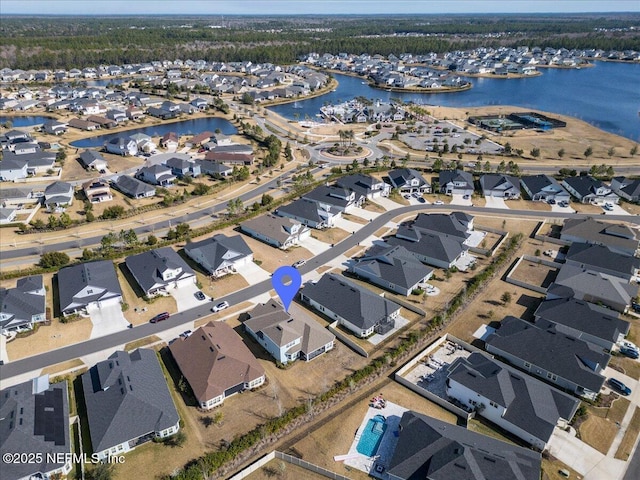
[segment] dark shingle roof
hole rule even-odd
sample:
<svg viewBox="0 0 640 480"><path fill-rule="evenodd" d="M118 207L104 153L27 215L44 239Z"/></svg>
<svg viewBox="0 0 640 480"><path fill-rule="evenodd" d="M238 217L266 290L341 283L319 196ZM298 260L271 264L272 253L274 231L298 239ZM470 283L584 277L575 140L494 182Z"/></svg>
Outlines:
<svg viewBox="0 0 640 480"><path fill-rule="evenodd" d="M475 352L467 358L458 358L450 365L448 378L455 381L506 409L503 418L510 423L539 439L548 442L559 419L571 420L580 404L579 400L545 383L506 365L481 353Z"/></svg>
<svg viewBox="0 0 640 480"><path fill-rule="evenodd" d="M563 193L568 197L569 195L559 183L554 178L544 174L535 175L523 176L520 180L523 185L530 191L533 196L539 193L547 187L549 187L558 193Z"/></svg>
<svg viewBox="0 0 640 480"><path fill-rule="evenodd" d="M391 180L393 187L400 188L404 186L412 180L416 178L419 182L419 187L429 184L427 182L417 170L408 168L393 170L389 172L389 179Z"/></svg>
<svg viewBox="0 0 640 480"><path fill-rule="evenodd" d="M17 281L16 288L8 289L0 288L0 312L4 318L0 319L0 329L16 327L20 325L30 323L34 315L40 314L45 315L45 296L42 275L24 277ZM44 293L41 295L33 292L40 290Z"/></svg>
<svg viewBox="0 0 640 480"><path fill-rule="evenodd" d="M45 390L40 391L38 387L41 383L41 377L0 391L0 452L41 454L43 458L41 463L19 462L2 462L2 477L8 479L30 478L30 474L49 472L63 466L63 463L49 463L47 454L69 454L71 450L69 426L68 386L66 380L49 386L45 376Z"/></svg>
<svg viewBox="0 0 640 480"><path fill-rule="evenodd" d="M570 236L583 243L594 243L607 245L633 253L638 247L638 233L627 226L620 224L614 224L600 221L589 218L583 219L569 219L565 220L561 233L561 237Z"/></svg>
<svg viewBox="0 0 640 480"><path fill-rule="evenodd" d="M348 175L340 178L336 181L336 185L339 187L348 189L353 191L360 195L366 196L372 193L373 189L373 186L380 182L380 181L368 175L357 173L359 174Z"/></svg>
<svg viewBox="0 0 640 480"><path fill-rule="evenodd" d="M350 201L345 198L350 195L350 191L348 189L331 186L322 185L305 194L303 198L332 205L335 205L344 209L346 207L350 204Z"/></svg>
<svg viewBox="0 0 640 480"><path fill-rule="evenodd" d="M541 455L528 449L512 445L430 417L412 411L408 411L403 414L400 424L398 441L392 458L389 465L389 474L404 480L448 480L452 479L467 480L539 480L541 464Z"/></svg>
<svg viewBox="0 0 640 480"><path fill-rule="evenodd" d="M630 326L629 322L619 319L615 311L573 298L560 298L541 302L535 313L536 318L540 318L553 323L566 326L610 342L617 342L619 335L628 333Z"/></svg>
<svg viewBox="0 0 640 480"><path fill-rule="evenodd" d="M519 191L520 187L519 179L516 177L504 174L486 174L481 176L479 181L483 191L489 190L493 190L499 187L505 190L513 188Z"/></svg>
<svg viewBox="0 0 640 480"><path fill-rule="evenodd" d="M400 309L399 305L373 293L364 287L355 284L338 275L332 273L323 275L316 284L309 283L305 285L303 292L305 296L326 307L359 328L368 329L376 325L396 311Z"/></svg>
<svg viewBox="0 0 640 480"><path fill-rule="evenodd" d="M148 433L161 431L177 424L179 417L167 385L155 351L148 349L138 349L130 353L118 350L106 360L98 363L81 376L93 451L98 452Z"/></svg>
<svg viewBox="0 0 640 480"><path fill-rule="evenodd" d="M279 207L276 213L280 214L280 212L310 221L312 222L321 223L325 220L320 215L318 211L319 207L316 202L303 198L301 198L289 204Z"/></svg>
<svg viewBox="0 0 640 480"><path fill-rule="evenodd" d="M195 275L194 271L187 264L174 250L169 247L165 247L130 256L125 259L125 264L145 293L153 287L164 285L178 281L187 277ZM163 280L162 276L162 272L168 269L174 270L179 268L183 271L180 274L168 281Z"/></svg>
<svg viewBox="0 0 640 480"><path fill-rule="evenodd" d="M440 261L450 263L456 260L465 250L462 243L459 239L427 233L423 233L418 230L403 226L399 228L395 237L391 237L386 239L387 244L402 246L410 252ZM413 239L400 238L400 236Z"/></svg>
<svg viewBox="0 0 640 480"><path fill-rule="evenodd" d="M624 255L611 250L608 246L587 244L574 242L570 247L566 255L566 260L570 260L581 264L588 268L589 266L603 268L612 271L618 272L625 276L633 275L634 271L640 268L640 259L629 255Z"/></svg>
<svg viewBox="0 0 640 480"><path fill-rule="evenodd" d="M450 214L419 214L411 225L414 229L418 229L424 232L432 233L438 235L455 237L463 241L467 239L470 235L467 231L468 227L465 225L474 219L473 217L462 212L454 212Z"/></svg>
<svg viewBox="0 0 640 480"><path fill-rule="evenodd" d="M212 273L224 266L225 263L232 263L253 253L249 246L245 242L241 235L237 235L229 237L223 234L218 234L213 237L197 242L186 243L185 249L193 258L197 258L202 267L210 273Z"/></svg>
<svg viewBox="0 0 640 480"><path fill-rule="evenodd" d="M441 187L451 182L465 182L469 188L473 189L474 183L472 174L468 172L461 170L458 169L454 170L444 170L440 171L439 176L439 184Z"/></svg>
<svg viewBox="0 0 640 480"><path fill-rule="evenodd" d="M392 246L366 255L362 258L358 259L352 269L358 273L363 271L388 282L406 288L410 288L430 274L433 270L423 264L410 252L402 246Z"/></svg>
<svg viewBox="0 0 640 480"><path fill-rule="evenodd" d="M113 262L108 260L83 263L63 268L57 273L59 294L60 310L63 312L71 308L82 308L95 301L100 301L123 295L119 284Z"/></svg>
<svg viewBox="0 0 640 480"><path fill-rule="evenodd" d="M611 356L604 353L601 348L558 332L553 326L544 330L516 317L508 316L501 323L500 328L486 339L487 346L506 352L532 364L540 367L579 386L586 388L594 392L599 392L606 378L586 365L599 365L602 369L607 366Z"/></svg>
<svg viewBox="0 0 640 480"><path fill-rule="evenodd" d="M132 197L136 197L140 195L147 194L152 191L155 192L155 188L154 187L135 178L127 175L120 175L114 182L115 187L122 192Z"/></svg>

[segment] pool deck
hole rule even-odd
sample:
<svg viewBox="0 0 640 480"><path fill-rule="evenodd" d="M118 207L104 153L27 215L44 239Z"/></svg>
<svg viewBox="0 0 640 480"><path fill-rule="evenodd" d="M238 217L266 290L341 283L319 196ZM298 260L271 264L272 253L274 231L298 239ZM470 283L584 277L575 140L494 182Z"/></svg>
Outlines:
<svg viewBox="0 0 640 480"><path fill-rule="evenodd" d="M398 439L395 433L398 429L402 415L407 409L386 400L386 406L382 409L378 409L369 407L355 435L344 463L349 466L357 469L377 478L383 479L387 478L386 470L393 455ZM383 415L386 419L387 426L377 451L374 457L368 457L362 454L357 451L357 446L363 432L366 427L369 420L377 415ZM382 474L376 472L374 468L378 463L382 465L386 468Z"/></svg>

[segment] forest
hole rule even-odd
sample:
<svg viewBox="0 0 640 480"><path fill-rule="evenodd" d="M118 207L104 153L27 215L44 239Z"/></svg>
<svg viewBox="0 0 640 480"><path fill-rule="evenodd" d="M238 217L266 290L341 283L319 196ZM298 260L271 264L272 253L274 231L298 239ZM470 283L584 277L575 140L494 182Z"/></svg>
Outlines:
<svg viewBox="0 0 640 480"><path fill-rule="evenodd" d="M442 52L479 47L526 46L577 48L597 48L605 50L640 50L640 14L585 15L500 15L367 16L178 17L172 16L125 17L50 17L4 16L0 28L0 68L40 69L75 68L105 64L138 63L161 59L186 59L229 62L245 60L286 64L295 62L300 55L313 51L320 53L353 53L388 54Z"/></svg>

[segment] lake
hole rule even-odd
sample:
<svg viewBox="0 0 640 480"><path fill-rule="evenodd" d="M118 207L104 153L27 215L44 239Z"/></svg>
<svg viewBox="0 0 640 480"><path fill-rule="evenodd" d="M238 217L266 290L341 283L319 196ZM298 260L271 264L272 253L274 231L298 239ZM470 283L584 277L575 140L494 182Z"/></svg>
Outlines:
<svg viewBox="0 0 640 480"><path fill-rule="evenodd" d="M630 64L614 62L597 62L593 68L565 69L541 68L542 75L523 79L502 79L472 78L473 88L462 92L450 93L430 93L426 94L391 92L371 87L359 77L334 74L340 85L336 90L325 95L298 102L269 107L273 111L289 119L315 118L324 103L338 103L359 96L387 101L391 98L399 98L407 102L411 101L422 104L458 107L471 107L491 105L511 105L568 115L578 118L606 131L624 136L640 142L640 64Z"/></svg>
<svg viewBox="0 0 640 480"><path fill-rule="evenodd" d="M237 133L237 129L228 121L222 118L214 117L203 117L189 120L183 120L178 122L166 124L148 126L117 133L105 134L75 141L70 144L74 147L88 148L93 147L102 147L105 142L115 137L132 135L138 133L142 133L153 137L162 136L169 132L174 132L180 135L194 135L206 131L214 132L218 128L223 134L230 135Z"/></svg>
<svg viewBox="0 0 640 480"><path fill-rule="evenodd" d="M14 128L27 127L43 124L46 121L53 119L49 117L39 116L0 116L0 124L10 121Z"/></svg>

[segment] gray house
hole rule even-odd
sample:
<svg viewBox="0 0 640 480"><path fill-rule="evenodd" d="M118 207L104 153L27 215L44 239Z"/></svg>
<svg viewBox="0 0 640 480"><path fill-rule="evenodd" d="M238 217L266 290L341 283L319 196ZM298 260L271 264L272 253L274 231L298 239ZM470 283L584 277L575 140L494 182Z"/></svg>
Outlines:
<svg viewBox="0 0 640 480"><path fill-rule="evenodd" d="M126 175L120 175L113 182L114 187L129 197L136 199L152 197L156 195L156 188L133 177Z"/></svg>
<svg viewBox="0 0 640 480"><path fill-rule="evenodd" d="M384 240L390 245L403 247L413 254L422 262L435 267L446 269L450 268L462 257L467 255L468 249L459 239L452 237L438 235L431 233L424 233L420 230L411 227L401 226L394 237L390 237Z"/></svg>
<svg viewBox="0 0 640 480"><path fill-rule="evenodd" d="M570 202L570 195L554 178L544 174L540 174L536 175L523 176L520 180L522 187L532 201L540 201L547 202L550 200L554 200L558 202L563 201Z"/></svg>
<svg viewBox="0 0 640 480"><path fill-rule="evenodd" d="M304 309L298 309L294 316L286 312L281 304L272 299L265 303L259 304L252 310L247 313L248 319L243 322L244 330L263 346L276 361L285 364L295 360L300 359L307 362L334 348L335 336L313 319L304 313Z"/></svg>
<svg viewBox="0 0 640 480"><path fill-rule="evenodd" d="M104 147L107 152L124 156L132 156L138 153L137 143L129 137L124 136L120 136L111 139L104 143Z"/></svg>
<svg viewBox="0 0 640 480"><path fill-rule="evenodd" d="M423 283L427 281L433 274L433 269L423 265L417 257L402 246L374 247L362 257L355 261L349 270L356 275L390 291L403 295L408 296Z"/></svg>
<svg viewBox="0 0 640 480"><path fill-rule="evenodd" d="M640 179L632 179L620 176L618 177L614 177L611 182L611 190L615 193L628 201L636 203L640 202Z"/></svg>
<svg viewBox="0 0 640 480"><path fill-rule="evenodd" d="M639 241L637 232L624 224L616 224L595 220L591 218L585 218L583 219L566 219L563 225L560 238L565 241L592 244L604 245L608 246L611 251L633 256L638 249Z"/></svg>
<svg viewBox="0 0 640 480"><path fill-rule="evenodd" d="M171 173L177 177L182 178L186 176L196 177L202 174L200 164L196 162L174 157L172 157L165 162L165 165L171 169Z"/></svg>
<svg viewBox="0 0 640 480"><path fill-rule="evenodd" d="M322 276L318 282L306 284L300 295L301 300L353 332L358 337L365 338L375 333L384 334L393 329L400 310L399 305L373 293L369 290L351 282L338 275L330 273Z"/></svg>
<svg viewBox="0 0 640 480"><path fill-rule="evenodd" d="M348 175L340 178L336 181L336 185L339 187L348 189L354 191L359 196L363 196L369 199L373 199L382 196L387 197L390 192L390 186L384 182L368 175L357 173L359 174Z"/></svg>
<svg viewBox="0 0 640 480"><path fill-rule="evenodd" d="M169 290L196 283L196 276L194 272L182 258L171 247L163 247L127 257L124 262L144 294L150 297L164 294L168 294Z"/></svg>
<svg viewBox="0 0 640 480"><path fill-rule="evenodd" d="M100 459L123 454L155 438L162 439L178 433L180 420L155 351L150 349L138 349L130 353L117 351L106 360L98 363L81 376L85 404L93 452Z"/></svg>
<svg viewBox="0 0 640 480"><path fill-rule="evenodd" d="M610 361L610 355L603 352L602 348L559 332L553 325L543 329L516 317L508 316L502 320L499 328L486 339L486 350L503 358L511 364L533 375L544 379L579 396L594 399L604 384L605 378L602 373Z"/></svg>
<svg viewBox="0 0 640 480"><path fill-rule="evenodd" d="M44 287L42 274L18 279L15 288L8 289L0 287L0 335L10 331L18 331L31 330L34 326L37 323L46 321L46 291Z"/></svg>
<svg viewBox="0 0 640 480"><path fill-rule="evenodd" d="M327 186L323 185L318 187L302 197L315 202L322 208L338 212L347 212L353 208L361 206L365 199L364 195L358 194L351 190L334 186Z"/></svg>
<svg viewBox="0 0 640 480"><path fill-rule="evenodd" d="M534 378L480 352L473 352L468 358L460 357L454 360L448 368L446 394L474 411L479 415L538 449L544 450L556 427L566 427L580 405L579 400L541 381Z"/></svg>
<svg viewBox="0 0 640 480"><path fill-rule="evenodd" d="M392 187L397 189L403 193L431 193L431 186L417 170L408 168L391 170L388 175Z"/></svg>
<svg viewBox="0 0 640 480"><path fill-rule="evenodd" d="M539 480L541 465L541 455L530 450L503 442L456 425L444 422L413 411L407 411L402 416L398 430L398 440L387 470L388 480L448 479L483 480L487 479L500 480Z"/></svg>
<svg viewBox="0 0 640 480"><path fill-rule="evenodd" d="M154 164L150 166L144 167L138 170L135 175L138 179L150 184L165 187L171 187L176 177L172 172L171 168L165 165Z"/></svg>
<svg viewBox="0 0 640 480"><path fill-rule="evenodd" d="M240 230L245 233L272 246L285 250L295 245L298 245L306 239L310 237L311 231L307 226L293 219L271 214L267 214L245 221L240 224Z"/></svg>
<svg viewBox="0 0 640 480"><path fill-rule="evenodd" d="M629 332L630 326L629 322L621 319L611 310L594 304L572 298L560 298L541 302L535 313L536 324L540 322L547 322L555 324L557 331L612 351L615 345L624 339Z"/></svg>
<svg viewBox="0 0 640 480"><path fill-rule="evenodd" d="M59 308L62 315L67 315L91 310L122 303L122 292L118 280L113 262L108 260L89 262L61 268L57 274L57 282L59 295Z"/></svg>
<svg viewBox="0 0 640 480"><path fill-rule="evenodd" d="M219 277L236 271L238 267L245 265L253 261L253 253L240 234L230 237L223 234L218 234L210 238L197 242L187 243L184 249L185 253L196 262L210 275L214 277Z"/></svg>
<svg viewBox="0 0 640 480"><path fill-rule="evenodd" d="M640 259L636 257L619 253L605 245L595 245L578 242L571 244L565 258L565 263L573 266L620 277L628 281L638 276L640 269Z"/></svg>
<svg viewBox="0 0 640 480"><path fill-rule="evenodd" d="M102 155L102 154L94 150L89 150L87 149L82 152L79 157L80 161L84 168L89 169L98 170L102 170L107 168L108 164L106 159Z"/></svg>
<svg viewBox="0 0 640 480"><path fill-rule="evenodd" d="M594 204L601 205L607 203L619 204L619 197L611 191L611 188L607 186L602 182L588 175L582 176L568 177L563 180L562 184L567 190L571 194L579 201L584 204Z"/></svg>
<svg viewBox="0 0 640 480"><path fill-rule="evenodd" d="M457 169L455 170L442 170L439 174L439 182L440 192L449 195L457 194L458 195L472 195L474 191L474 183L472 173Z"/></svg>
<svg viewBox="0 0 640 480"><path fill-rule="evenodd" d="M510 175L502 174L486 174L481 176L479 181L484 197L492 197L508 199L516 199L520 198L520 183L518 178Z"/></svg>
<svg viewBox="0 0 640 480"><path fill-rule="evenodd" d="M49 377L45 375L0 391L0 452L24 455L25 459L31 458L37 461L28 461L2 462L2 477L7 480L20 479L37 479L52 478L56 475L66 476L72 469L69 418L69 402L67 381L49 384Z"/></svg>
<svg viewBox="0 0 640 480"><path fill-rule="evenodd" d="M74 191L73 185L70 183L57 181L45 187L43 203L48 209L53 209L64 206L68 206L73 203Z"/></svg>
<svg viewBox="0 0 640 480"><path fill-rule="evenodd" d="M334 227L336 219L341 218L341 212L329 206L324 207L314 201L303 198L300 198L286 205L279 207L275 213L283 217L287 217L297 221L311 228L320 229Z"/></svg>

